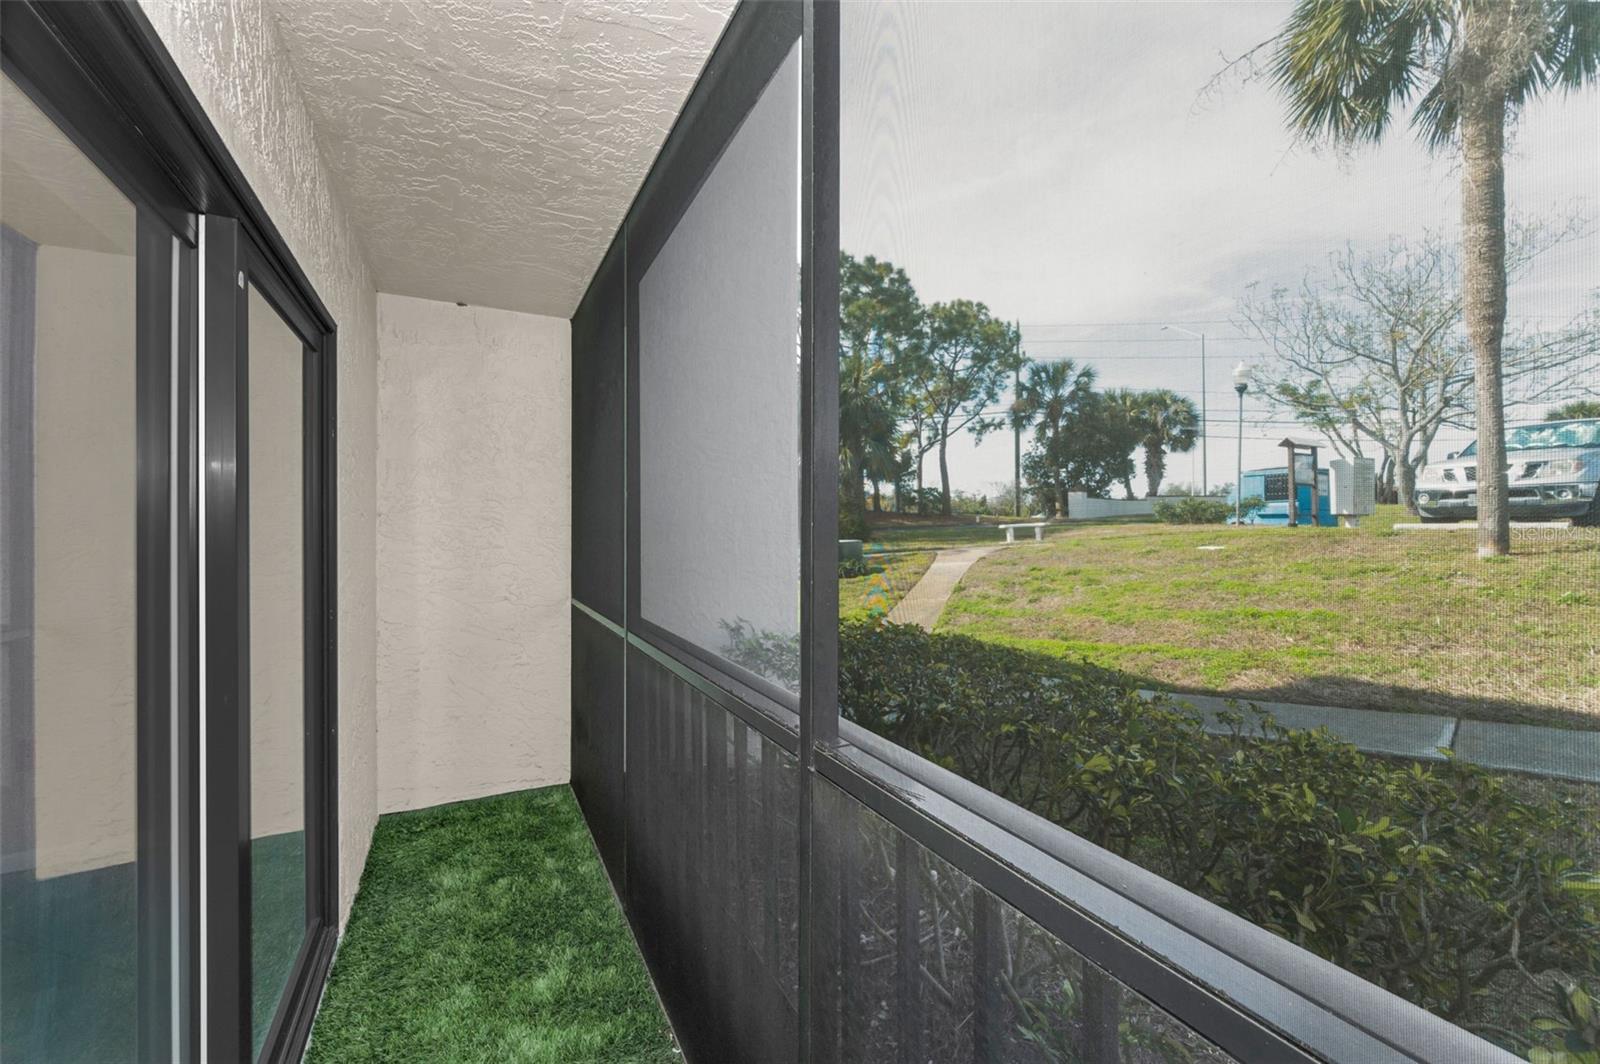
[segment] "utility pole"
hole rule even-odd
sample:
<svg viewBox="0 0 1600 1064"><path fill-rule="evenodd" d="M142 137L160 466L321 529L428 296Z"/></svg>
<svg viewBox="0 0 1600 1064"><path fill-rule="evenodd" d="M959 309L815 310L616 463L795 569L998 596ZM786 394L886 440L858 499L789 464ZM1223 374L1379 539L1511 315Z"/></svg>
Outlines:
<svg viewBox="0 0 1600 1064"><path fill-rule="evenodd" d="M1233 371L1234 388L1238 396L1238 430L1236 460L1235 503L1235 526L1242 526L1242 470L1243 410L1244 398L1251 380L1251 370L1241 360Z"/></svg>
<svg viewBox="0 0 1600 1064"><path fill-rule="evenodd" d="M1201 399L1201 433L1202 455L1201 495L1209 495L1210 489L1208 473L1208 431L1206 377L1206 338L1203 331L1200 335Z"/></svg>
<svg viewBox="0 0 1600 1064"><path fill-rule="evenodd" d="M1200 410L1201 415L1200 432L1200 440L1202 448L1202 466L1200 494L1205 495L1209 493L1207 431L1206 362L1206 335L1202 332L1197 332L1178 325L1169 324L1161 326L1162 331L1175 331L1198 339L1200 344L1200 361L1201 381Z"/></svg>
<svg viewBox="0 0 1600 1064"><path fill-rule="evenodd" d="M1014 453L1014 516L1022 517L1021 460L1021 430L1020 407L1021 399L1020 384L1021 356L1020 322L1015 322L1018 362L1014 375L1013 407Z"/></svg>

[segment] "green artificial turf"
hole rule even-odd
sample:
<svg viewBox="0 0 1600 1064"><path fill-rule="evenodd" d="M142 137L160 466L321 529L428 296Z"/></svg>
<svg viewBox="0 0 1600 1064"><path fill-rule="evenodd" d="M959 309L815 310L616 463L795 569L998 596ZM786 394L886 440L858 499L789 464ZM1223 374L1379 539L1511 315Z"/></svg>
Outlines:
<svg viewBox="0 0 1600 1064"><path fill-rule="evenodd" d="M310 1064L351 1064L362 1061L555 1062L666 1062L680 1059L640 957L590 842L585 824L569 788L561 786L381 817L357 898L314 1029L307 1058Z"/></svg>

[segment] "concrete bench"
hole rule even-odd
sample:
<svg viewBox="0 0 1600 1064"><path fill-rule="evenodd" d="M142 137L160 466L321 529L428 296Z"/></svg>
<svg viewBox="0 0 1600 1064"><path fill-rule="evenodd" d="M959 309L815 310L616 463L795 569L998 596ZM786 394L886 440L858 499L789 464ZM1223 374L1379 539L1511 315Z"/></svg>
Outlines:
<svg viewBox="0 0 1600 1064"><path fill-rule="evenodd" d="M1015 543L1015 530L1033 528L1035 541L1042 541L1042 535L1045 525L1044 521L1035 523L1025 523L1003 524L998 527L1006 532L1006 543Z"/></svg>

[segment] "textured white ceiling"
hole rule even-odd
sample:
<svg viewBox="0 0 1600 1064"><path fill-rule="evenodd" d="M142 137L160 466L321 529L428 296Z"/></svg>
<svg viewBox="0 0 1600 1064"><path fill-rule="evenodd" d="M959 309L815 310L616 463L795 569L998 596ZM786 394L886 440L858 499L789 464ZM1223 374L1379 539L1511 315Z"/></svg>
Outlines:
<svg viewBox="0 0 1600 1064"><path fill-rule="evenodd" d="M303 88L321 146L347 211L357 225L380 291L570 317L723 27L733 0L578 0L517 3L462 0L275 0L280 33Z"/></svg>

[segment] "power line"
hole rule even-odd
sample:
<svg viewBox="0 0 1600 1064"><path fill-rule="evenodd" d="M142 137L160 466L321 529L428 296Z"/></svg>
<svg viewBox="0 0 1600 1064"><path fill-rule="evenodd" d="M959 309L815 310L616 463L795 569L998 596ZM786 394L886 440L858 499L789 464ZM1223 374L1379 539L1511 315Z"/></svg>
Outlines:
<svg viewBox="0 0 1600 1064"><path fill-rule="evenodd" d="M1194 338L1182 337L1176 338L1160 337L1147 339L1135 338L1045 338L1025 340L1025 345L1053 344L1098 344L1102 343L1131 344L1184 344L1193 347L1199 343ZM1245 336L1207 334L1207 341L1240 342L1259 342L1258 338Z"/></svg>
<svg viewBox="0 0 1600 1064"><path fill-rule="evenodd" d="M1169 319L1156 321L1048 322L1035 322L1019 323L1019 328L1048 328L1137 326L1158 327L1169 325L1230 325L1235 323L1232 319Z"/></svg>

